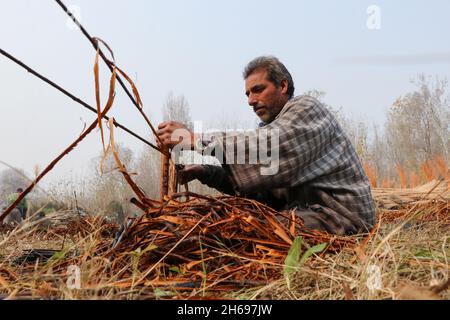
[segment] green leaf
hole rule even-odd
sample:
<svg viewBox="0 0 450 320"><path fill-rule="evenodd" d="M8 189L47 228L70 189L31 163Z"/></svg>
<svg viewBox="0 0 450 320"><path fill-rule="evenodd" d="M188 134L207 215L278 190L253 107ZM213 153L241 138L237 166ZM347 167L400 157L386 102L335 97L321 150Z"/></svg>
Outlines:
<svg viewBox="0 0 450 320"><path fill-rule="evenodd" d="M429 250L423 249L419 250L414 254L415 257L420 258L431 258L433 257L433 253Z"/></svg>
<svg viewBox="0 0 450 320"><path fill-rule="evenodd" d="M176 295L176 293L169 291L165 291L161 289L157 288L155 288L154 291L155 297L158 298L171 297Z"/></svg>
<svg viewBox="0 0 450 320"><path fill-rule="evenodd" d="M177 266L173 266L169 268L169 271L176 273L181 275L182 273L181 269Z"/></svg>
<svg viewBox="0 0 450 320"><path fill-rule="evenodd" d="M67 250L63 250L61 251L55 252L52 257L49 258L47 262L47 266L48 264L49 266L60 261L64 259L67 253L68 253Z"/></svg>
<svg viewBox="0 0 450 320"><path fill-rule="evenodd" d="M323 243L310 248L301 256L302 237L297 237L294 241L289 251L284 263L284 274L289 290L292 278L293 273L298 270L298 268L302 266L308 259L310 257L314 254L320 253L326 249L328 243Z"/></svg>
<svg viewBox="0 0 450 320"><path fill-rule="evenodd" d="M63 251L57 251L59 252L55 252L51 258L53 259L60 260L64 258L65 256L65 252Z"/></svg>
<svg viewBox="0 0 450 320"><path fill-rule="evenodd" d="M298 265L301 252L302 238L303 237L297 237L294 241L289 251L284 263L284 275L286 279L288 286L289 289L290 287L291 277L295 269Z"/></svg>
<svg viewBox="0 0 450 320"><path fill-rule="evenodd" d="M437 251L433 251L428 249L420 249L414 253L414 256L419 259L436 259L440 260L445 261L445 255Z"/></svg>
<svg viewBox="0 0 450 320"><path fill-rule="evenodd" d="M310 257L314 254L316 254L322 252L327 247L327 243L323 243L318 245L317 245L310 248L305 252L300 260L299 265L300 266L302 266L307 260Z"/></svg>
<svg viewBox="0 0 450 320"><path fill-rule="evenodd" d="M141 253L141 255L145 254L146 252L151 251L158 248L156 245L151 244L145 248Z"/></svg>

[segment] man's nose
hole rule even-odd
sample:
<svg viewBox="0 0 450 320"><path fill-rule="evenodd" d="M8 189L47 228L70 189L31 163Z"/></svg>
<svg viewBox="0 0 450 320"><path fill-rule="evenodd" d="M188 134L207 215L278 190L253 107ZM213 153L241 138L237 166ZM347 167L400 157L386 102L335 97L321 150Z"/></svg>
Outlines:
<svg viewBox="0 0 450 320"><path fill-rule="evenodd" d="M248 98L248 104L253 107L255 107L256 106L258 102L256 98L252 95L250 94Z"/></svg>

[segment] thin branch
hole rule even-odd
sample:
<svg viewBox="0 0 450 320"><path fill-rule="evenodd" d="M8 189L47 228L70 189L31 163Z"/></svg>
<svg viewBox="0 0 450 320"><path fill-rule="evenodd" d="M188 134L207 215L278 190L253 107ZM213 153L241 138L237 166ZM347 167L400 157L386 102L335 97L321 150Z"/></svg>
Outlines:
<svg viewBox="0 0 450 320"><path fill-rule="evenodd" d="M66 155L72 151L87 135L95 129L98 123L96 119L85 132L81 135L66 149L46 167L44 171L19 195L15 202L8 207L0 216L0 224L25 197L29 192L31 192L36 185L47 173L51 171L56 164Z"/></svg>
<svg viewBox="0 0 450 320"><path fill-rule="evenodd" d="M37 184L46 174L52 170L57 163L74 149L79 143L85 139L87 135L93 131L98 125L98 118L88 127L88 129L84 132L70 145L47 166L39 175L18 197L0 216L0 223L4 222L3 221L25 197L28 193L32 191ZM114 98L114 90L113 90L116 78L115 75L115 70L114 70L111 78L110 85L110 96L107 104L104 109L100 114L100 118L102 118L108 113L111 108L113 104Z"/></svg>
<svg viewBox="0 0 450 320"><path fill-rule="evenodd" d="M113 63L108 59L106 57L102 51L99 47L98 40L90 35L87 31L83 26L64 4L61 0L55 0L59 6L63 9L70 18L79 28L83 34L91 43L95 50L99 50L99 54L112 73L113 70ZM139 111L149 126L158 141L161 142L157 134L155 129L141 107L125 85L121 78L117 74L117 80L123 89L135 106ZM161 150L157 150L163 153L165 153Z"/></svg>
<svg viewBox="0 0 450 320"><path fill-rule="evenodd" d="M20 170L13 166L5 162L0 160L0 164L1 164L7 167L12 170L26 180L31 183L34 181L30 178ZM37 186L39 190L40 190L53 200L53 201L58 202L54 197L49 194L46 190L41 187Z"/></svg>
<svg viewBox="0 0 450 320"><path fill-rule="evenodd" d="M75 96L57 84L40 74L24 63L5 51L0 48L0 54L4 56L23 68L33 75L42 80L51 86L70 98L92 112L97 114L97 110L92 107L88 104ZM154 149L160 152L160 148L151 143L129 129L114 120L114 125L138 139ZM103 118L109 120L108 116L104 115Z"/></svg>

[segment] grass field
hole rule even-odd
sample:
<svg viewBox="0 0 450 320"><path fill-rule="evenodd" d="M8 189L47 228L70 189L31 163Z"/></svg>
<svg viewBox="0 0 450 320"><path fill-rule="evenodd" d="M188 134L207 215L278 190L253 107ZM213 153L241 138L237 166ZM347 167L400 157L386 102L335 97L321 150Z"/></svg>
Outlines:
<svg viewBox="0 0 450 320"><path fill-rule="evenodd" d="M213 277L217 270L208 269L205 264L211 251L200 248L202 256L200 271L185 273L187 263L176 259L169 264L162 259L157 267L147 259L152 256L152 248L122 250L119 260L112 260L107 254L118 226L107 222L101 217L86 218L80 219L74 212L57 212L47 217L52 226L44 229L41 224L28 222L14 229L2 227L0 238L0 296L9 299L203 299L220 298L245 299L450 299L450 292L443 285L449 280L450 234L449 186L445 183L446 188L432 196L393 207L386 199L386 191L381 190L373 191L379 207L379 224L370 235L352 237L353 244L334 252L322 252L311 256L301 264L294 265L294 272L286 273L286 257L289 248L279 249L274 254L278 258L251 261L247 256L236 256L233 263L240 264L241 270L233 285L219 277ZM24 259L24 251L30 249L52 249L47 259ZM75 279L70 270L72 264L80 269L80 288L71 289L71 280ZM267 272L266 280L258 283L246 280L257 269ZM196 285L184 287L178 285L180 280L191 279ZM389 199L399 199L398 193ZM303 250L309 246L305 242Z"/></svg>

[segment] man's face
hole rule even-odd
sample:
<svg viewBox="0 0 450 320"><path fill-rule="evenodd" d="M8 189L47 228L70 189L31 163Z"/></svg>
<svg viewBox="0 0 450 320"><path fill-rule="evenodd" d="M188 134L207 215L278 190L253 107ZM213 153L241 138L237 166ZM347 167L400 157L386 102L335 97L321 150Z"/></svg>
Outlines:
<svg viewBox="0 0 450 320"><path fill-rule="evenodd" d="M254 111L261 120L266 123L273 121L288 101L288 85L287 81L282 81L281 85L278 87L267 79L267 70L257 70L248 76L245 82L247 96L249 105L253 107Z"/></svg>

